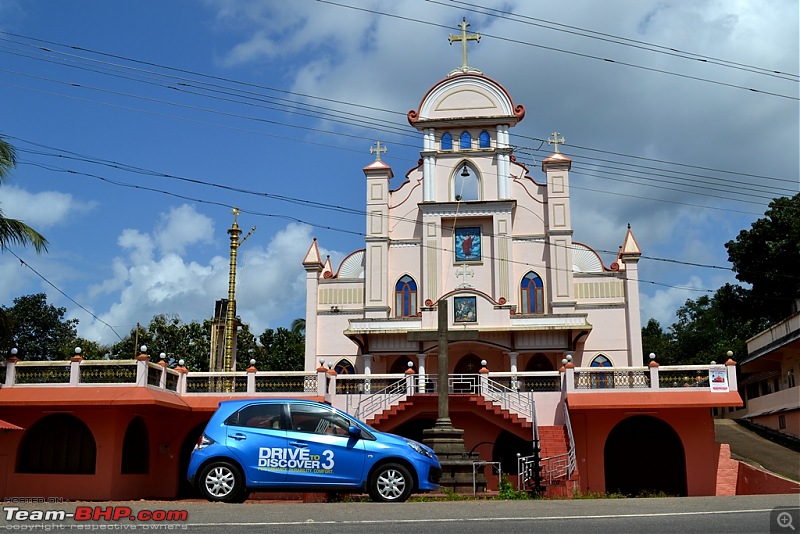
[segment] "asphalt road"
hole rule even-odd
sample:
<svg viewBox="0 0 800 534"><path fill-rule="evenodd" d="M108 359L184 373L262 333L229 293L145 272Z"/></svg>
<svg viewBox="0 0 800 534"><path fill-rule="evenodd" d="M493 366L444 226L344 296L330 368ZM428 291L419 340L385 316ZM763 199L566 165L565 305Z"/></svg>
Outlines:
<svg viewBox="0 0 800 534"><path fill-rule="evenodd" d="M88 530L93 531L187 531L212 534L221 533L350 533L354 534L395 533L479 534L492 533L573 533L612 534L635 533L793 533L800 529L800 495L764 495L754 496L682 498L572 500L411 502L400 504L383 504L363 502L302 504L252 501L239 505L216 504L193 501L148 501L101 503L23 503L5 502L0 520L0 530L23 532ZM141 512L154 517L160 511L186 512L185 518L169 521L142 520ZM83 517L83 521L55 516L61 511ZM92 514L107 515L98 521L88 519ZM116 522L108 516L114 513L121 515Z"/></svg>

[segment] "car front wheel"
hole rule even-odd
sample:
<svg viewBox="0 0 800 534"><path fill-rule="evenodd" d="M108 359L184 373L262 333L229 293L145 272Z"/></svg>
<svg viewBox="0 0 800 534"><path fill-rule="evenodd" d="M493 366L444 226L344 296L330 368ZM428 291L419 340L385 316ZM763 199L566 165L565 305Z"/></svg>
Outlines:
<svg viewBox="0 0 800 534"><path fill-rule="evenodd" d="M369 493L372 500L378 502L403 502L407 500L411 494L413 489L413 480L408 470L403 466L399 464L389 463L378 467L372 476L369 488Z"/></svg>
<svg viewBox="0 0 800 534"><path fill-rule="evenodd" d="M218 502L239 503L243 502L247 496L244 477L238 467L228 462L220 461L211 463L204 468L200 474L198 486L201 493L204 497L210 501Z"/></svg>

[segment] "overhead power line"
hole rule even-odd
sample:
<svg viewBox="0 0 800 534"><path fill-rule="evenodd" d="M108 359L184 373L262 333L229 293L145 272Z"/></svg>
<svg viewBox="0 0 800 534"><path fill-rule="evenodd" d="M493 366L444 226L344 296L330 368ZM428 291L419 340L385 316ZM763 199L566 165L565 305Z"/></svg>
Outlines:
<svg viewBox="0 0 800 534"><path fill-rule="evenodd" d="M765 90L698 76L690 75L629 62L561 48L539 44L528 41L497 35L482 31L481 36L512 43L570 55L587 59L633 68L650 72L668 75L690 80L718 85L791 100L800 100L800 97ZM315 0L318 2L344 8L398 19L424 25L449 29L453 29L452 26L421 20L372 9L344 4L330 0Z"/></svg>

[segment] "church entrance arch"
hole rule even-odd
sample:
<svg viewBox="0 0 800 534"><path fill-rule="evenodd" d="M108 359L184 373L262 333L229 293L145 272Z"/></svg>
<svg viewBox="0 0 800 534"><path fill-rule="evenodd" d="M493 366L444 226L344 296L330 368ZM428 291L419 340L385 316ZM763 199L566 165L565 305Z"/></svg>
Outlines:
<svg viewBox="0 0 800 534"><path fill-rule="evenodd" d="M527 363L525 368L525 372L532 372L555 371L555 367L549 358L545 354L541 353L533 354L533 356Z"/></svg>
<svg viewBox="0 0 800 534"><path fill-rule="evenodd" d="M454 368L454 374L478 374L481 368L481 359L475 353L468 353L459 359Z"/></svg>
<svg viewBox="0 0 800 534"><path fill-rule="evenodd" d="M530 439L526 440L503 429L496 439L492 452L492 461L501 463L501 467L502 473L509 475L516 475L519 473L518 466L518 457L530 457L533 453L533 445Z"/></svg>
<svg viewBox="0 0 800 534"><path fill-rule="evenodd" d="M604 448L605 485L607 493L621 493L632 497L643 493L660 493L678 496L687 496L687 488L685 454L684 447L678 434L669 424L655 417L643 415L638 415L624 419L615 426L608 435ZM647 458L652 459L645 463L641 461L634 465L637 458Z"/></svg>

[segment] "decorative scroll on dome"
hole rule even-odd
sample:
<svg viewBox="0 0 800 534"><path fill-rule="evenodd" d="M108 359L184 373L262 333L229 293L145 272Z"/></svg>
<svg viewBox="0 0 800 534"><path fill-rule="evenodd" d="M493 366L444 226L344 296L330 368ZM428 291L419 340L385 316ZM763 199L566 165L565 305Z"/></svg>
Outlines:
<svg viewBox="0 0 800 534"><path fill-rule="evenodd" d="M589 247L580 243L572 243L573 255L573 272L590 273L602 273L604 270L602 261L595 251Z"/></svg>
<svg viewBox="0 0 800 534"><path fill-rule="evenodd" d="M343 260L338 273L337 278L342 279L364 279L365 275L365 250L360 250L351 254Z"/></svg>

